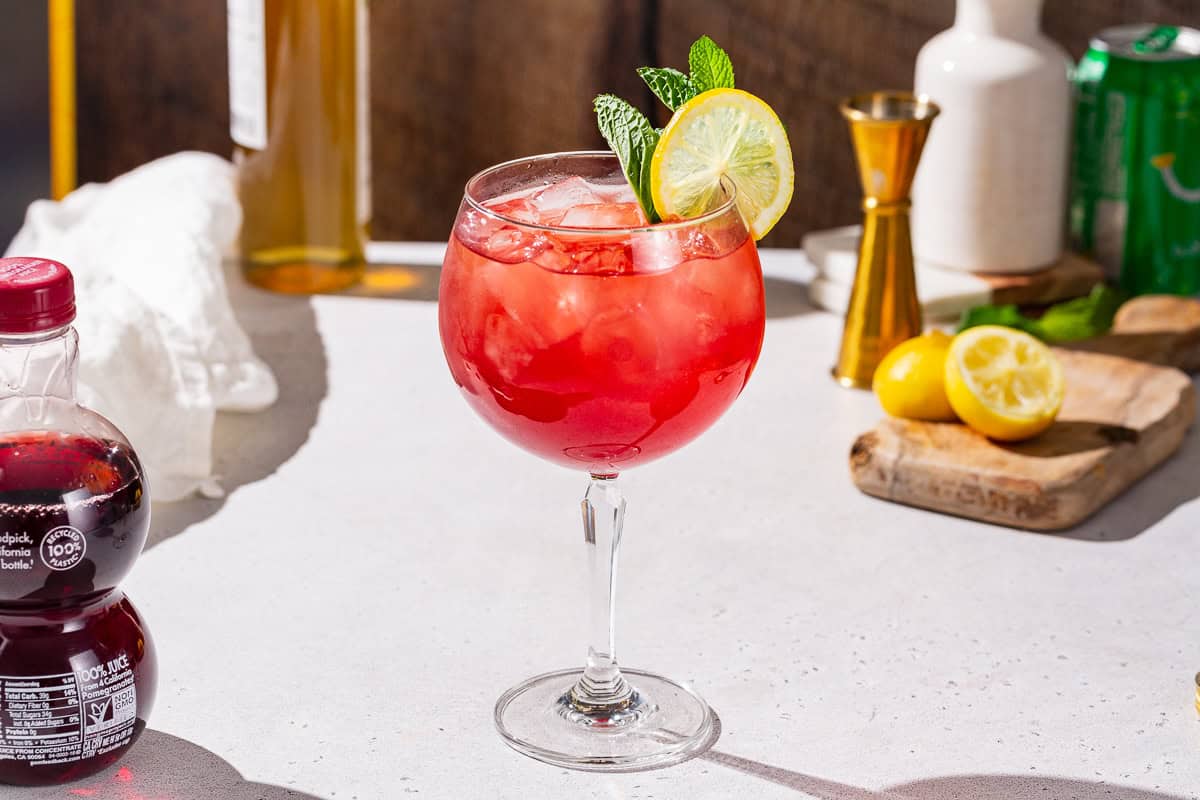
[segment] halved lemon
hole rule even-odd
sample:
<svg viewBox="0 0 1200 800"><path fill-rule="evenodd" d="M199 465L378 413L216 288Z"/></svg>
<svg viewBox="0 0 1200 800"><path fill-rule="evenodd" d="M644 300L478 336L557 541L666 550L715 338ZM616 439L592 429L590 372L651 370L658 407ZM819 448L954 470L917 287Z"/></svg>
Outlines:
<svg viewBox="0 0 1200 800"><path fill-rule="evenodd" d="M990 438L1007 441L1027 439L1040 433L1052 424L1062 405L1064 393L1064 379L1061 365L1048 347L1036 338L1024 332L1000 326L978 326L959 333L951 342L945 365L945 381L947 396L954 411L967 424Z"/></svg>
<svg viewBox="0 0 1200 800"><path fill-rule="evenodd" d="M710 209L719 191L722 176L728 177L736 186L736 202L755 240L763 238L784 214L792 197L794 182L793 162L786 132L774 111L758 97L737 89L714 89L699 95L678 108L662 134L651 161L651 195L657 211L664 220L694 217Z"/></svg>

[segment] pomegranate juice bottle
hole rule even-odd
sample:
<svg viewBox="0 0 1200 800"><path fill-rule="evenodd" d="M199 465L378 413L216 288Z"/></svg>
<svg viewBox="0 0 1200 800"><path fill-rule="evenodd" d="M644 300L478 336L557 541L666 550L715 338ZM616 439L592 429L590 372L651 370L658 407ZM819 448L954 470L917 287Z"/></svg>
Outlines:
<svg viewBox="0 0 1200 800"><path fill-rule="evenodd" d="M0 784L43 785L76 780L111 765L129 749L145 727L156 689L156 660L149 634L137 611L117 587L140 553L148 532L150 508L142 467L125 437L108 420L76 403L77 334L70 325L75 316L73 278L65 265L44 258L0 258Z"/></svg>

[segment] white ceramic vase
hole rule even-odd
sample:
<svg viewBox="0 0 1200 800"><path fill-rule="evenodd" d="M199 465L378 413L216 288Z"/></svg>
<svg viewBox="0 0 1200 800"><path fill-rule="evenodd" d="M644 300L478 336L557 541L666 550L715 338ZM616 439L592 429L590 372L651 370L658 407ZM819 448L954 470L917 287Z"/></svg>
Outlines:
<svg viewBox="0 0 1200 800"><path fill-rule="evenodd" d="M922 263L971 272L1028 273L1050 266L1061 255L1064 239L1071 111L1070 64L1068 53L1040 32L1041 0L958 0L954 26L932 38L918 53L914 86L940 106L943 112L933 126L915 180L913 196L913 241L916 258Z"/></svg>

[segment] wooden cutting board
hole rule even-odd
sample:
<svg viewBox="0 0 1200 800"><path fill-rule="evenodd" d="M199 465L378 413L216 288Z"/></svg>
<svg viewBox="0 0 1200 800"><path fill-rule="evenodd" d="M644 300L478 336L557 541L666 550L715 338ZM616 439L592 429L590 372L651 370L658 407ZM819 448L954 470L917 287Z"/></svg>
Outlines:
<svg viewBox="0 0 1200 800"><path fill-rule="evenodd" d="M930 423L887 418L856 440L849 455L854 484L868 494L914 506L1010 526L1038 530L1061 530L1078 524L1164 461L1178 448L1195 417L1195 394L1190 377L1169 363L1194 368L1200 364L1200 301L1171 297L1145 297L1124 305L1110 335L1068 349L1056 349L1066 376L1067 391L1059 418L1045 433L1025 443L1005 444L993 442L958 423Z"/></svg>

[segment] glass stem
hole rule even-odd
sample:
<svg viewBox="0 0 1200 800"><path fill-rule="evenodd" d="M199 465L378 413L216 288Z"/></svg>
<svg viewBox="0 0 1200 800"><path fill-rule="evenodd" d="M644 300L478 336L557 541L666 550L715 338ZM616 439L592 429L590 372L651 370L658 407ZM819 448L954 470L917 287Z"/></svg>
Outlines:
<svg viewBox="0 0 1200 800"><path fill-rule="evenodd" d="M575 711L586 715L607 717L630 706L634 700L634 692L621 673L616 662L614 620L616 579L619 547L622 534L626 504L619 487L616 475L593 475L581 505L589 574L588 581L589 603L587 664L583 675L570 692L569 702Z"/></svg>

